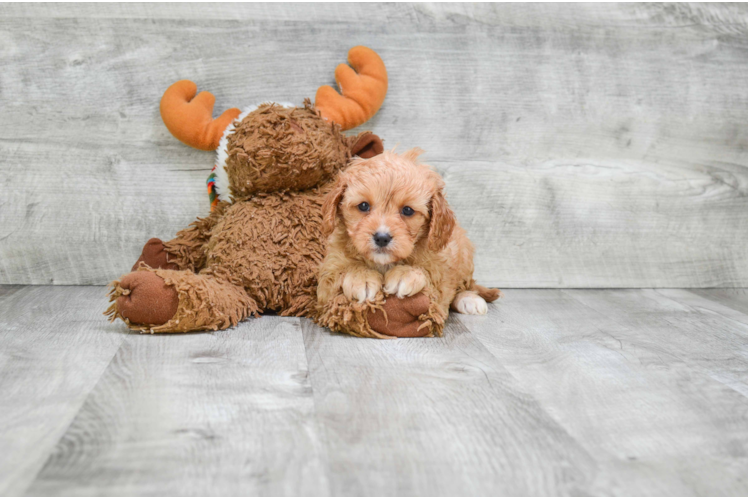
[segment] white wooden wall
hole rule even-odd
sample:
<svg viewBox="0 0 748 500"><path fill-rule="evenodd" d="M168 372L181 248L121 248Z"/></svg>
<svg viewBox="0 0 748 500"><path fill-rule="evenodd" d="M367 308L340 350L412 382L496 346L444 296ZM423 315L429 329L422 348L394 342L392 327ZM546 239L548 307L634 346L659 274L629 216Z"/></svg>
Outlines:
<svg viewBox="0 0 748 500"><path fill-rule="evenodd" d="M502 5L311 4L291 5L4 5L0 5L0 283L104 284L129 269L148 237L167 238L209 209L204 184L214 155L190 149L171 137L161 122L157 106L163 90L177 79L190 78L217 96L217 108L240 107L267 99L299 102L333 80L333 71L351 46L365 44L380 52L390 72L390 90L384 107L368 125L392 146L425 148L428 160L446 176L449 199L477 246L476 278L487 284L509 287L748 287L748 7L743 5L559 4Z"/></svg>

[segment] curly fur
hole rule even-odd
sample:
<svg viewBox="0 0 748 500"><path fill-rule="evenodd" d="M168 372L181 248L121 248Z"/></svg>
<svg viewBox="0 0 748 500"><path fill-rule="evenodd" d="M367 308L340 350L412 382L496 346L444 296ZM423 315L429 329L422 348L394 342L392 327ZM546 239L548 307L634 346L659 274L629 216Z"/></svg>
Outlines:
<svg viewBox="0 0 748 500"><path fill-rule="evenodd" d="M322 228L329 237L327 254L320 268L318 291L318 304L320 319L330 316L330 309L338 308L344 297L349 301L376 304L382 300L383 293L409 296L423 291L431 299L431 308L424 318L432 334L441 335L450 305L458 293L469 292L490 298L499 293L477 285L473 279L473 246L458 223L444 196L444 182L434 170L418 161L421 149L412 149L400 155L389 151L369 159L353 159L348 169L340 174L324 203ZM384 249L374 243L373 234L386 231L393 239ZM413 215L405 215L402 210L406 205L414 210ZM362 202L368 203L369 209L363 212L359 207ZM325 324L334 330L338 326L329 321ZM366 334L368 325L364 323L360 334Z"/></svg>

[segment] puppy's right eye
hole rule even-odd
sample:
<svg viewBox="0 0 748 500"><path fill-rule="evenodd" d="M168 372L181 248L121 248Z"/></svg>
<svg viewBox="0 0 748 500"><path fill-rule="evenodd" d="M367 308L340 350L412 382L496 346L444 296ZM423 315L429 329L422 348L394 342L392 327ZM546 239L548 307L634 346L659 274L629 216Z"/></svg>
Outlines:
<svg viewBox="0 0 748 500"><path fill-rule="evenodd" d="M370 210L370 206L369 203L365 202L363 202L358 205L358 209L362 212L367 212Z"/></svg>

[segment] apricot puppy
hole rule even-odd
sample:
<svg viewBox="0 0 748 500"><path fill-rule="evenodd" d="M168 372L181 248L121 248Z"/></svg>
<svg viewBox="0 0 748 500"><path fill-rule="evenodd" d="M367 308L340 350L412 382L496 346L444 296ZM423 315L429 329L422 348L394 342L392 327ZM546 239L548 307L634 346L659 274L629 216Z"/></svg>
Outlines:
<svg viewBox="0 0 748 500"><path fill-rule="evenodd" d="M342 173L323 204L323 232L329 236L327 254L319 271L318 304L323 309L342 293L348 301L360 303L378 303L386 296L404 298L423 293L430 299L431 327L422 333L440 333L449 308L465 314L486 314L486 301L496 300L502 293L498 290L482 287L473 280L473 246L458 223L444 196L444 181L433 169L417 161L422 150L416 148L401 154L388 151L368 159L354 158L346 171Z"/></svg>

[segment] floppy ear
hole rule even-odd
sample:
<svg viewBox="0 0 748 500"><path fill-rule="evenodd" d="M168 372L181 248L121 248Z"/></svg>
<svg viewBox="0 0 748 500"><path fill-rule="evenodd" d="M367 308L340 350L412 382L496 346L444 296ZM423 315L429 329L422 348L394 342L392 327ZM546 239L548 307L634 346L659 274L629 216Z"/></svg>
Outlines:
<svg viewBox="0 0 748 500"><path fill-rule="evenodd" d="M444 248L448 243L457 220L456 219L453 211L448 205L444 195L443 182L432 197L430 209L431 217L429 226L428 241L429 250L438 251Z"/></svg>
<svg viewBox="0 0 748 500"><path fill-rule="evenodd" d="M339 176L332 189L327 195L323 201L322 212L323 219L321 229L324 236L329 237L336 228L338 208L347 187L347 182L343 175Z"/></svg>
<svg viewBox="0 0 748 500"><path fill-rule="evenodd" d="M357 156L361 158L367 159L382 153L384 149L382 140L376 135L370 132L362 132L355 139L351 148L351 157Z"/></svg>

